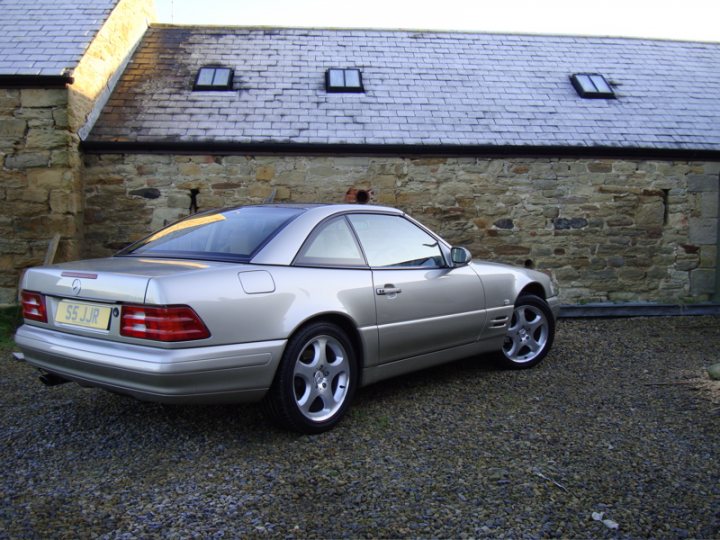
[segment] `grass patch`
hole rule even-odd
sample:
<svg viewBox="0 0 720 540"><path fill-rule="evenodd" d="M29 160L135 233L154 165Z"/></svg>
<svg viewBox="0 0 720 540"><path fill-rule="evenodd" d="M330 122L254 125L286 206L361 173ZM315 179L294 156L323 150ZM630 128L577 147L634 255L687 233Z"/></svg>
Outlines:
<svg viewBox="0 0 720 540"><path fill-rule="evenodd" d="M14 307L0 308L0 346L12 345L13 341L12 338L15 332L16 328L22 324L22 320L19 307L15 306Z"/></svg>

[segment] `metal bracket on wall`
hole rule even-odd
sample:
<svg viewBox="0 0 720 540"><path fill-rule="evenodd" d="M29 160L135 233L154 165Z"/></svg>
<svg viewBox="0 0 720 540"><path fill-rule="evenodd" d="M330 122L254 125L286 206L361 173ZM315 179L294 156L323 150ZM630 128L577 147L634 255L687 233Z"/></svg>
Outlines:
<svg viewBox="0 0 720 540"><path fill-rule="evenodd" d="M189 196L191 200L189 208L190 215L198 212L197 196L201 190L198 188L191 188Z"/></svg>

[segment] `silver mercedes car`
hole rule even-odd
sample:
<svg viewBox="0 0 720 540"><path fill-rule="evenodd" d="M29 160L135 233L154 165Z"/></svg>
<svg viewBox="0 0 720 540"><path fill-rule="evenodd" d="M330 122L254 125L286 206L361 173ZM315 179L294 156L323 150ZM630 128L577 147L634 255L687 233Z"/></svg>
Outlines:
<svg viewBox="0 0 720 540"><path fill-rule="evenodd" d="M14 337L25 361L41 371L41 380L49 385L70 381L152 401L178 403L262 401L267 414L279 425L305 433L317 433L331 428L343 418L357 387L457 359L492 352L506 368L528 368L543 360L552 345L559 303L552 281L541 272L471 259L468 249L452 246L400 210L371 205L263 205L216 210L193 215L139 241L112 257L33 268L22 277L20 294L24 323Z"/></svg>

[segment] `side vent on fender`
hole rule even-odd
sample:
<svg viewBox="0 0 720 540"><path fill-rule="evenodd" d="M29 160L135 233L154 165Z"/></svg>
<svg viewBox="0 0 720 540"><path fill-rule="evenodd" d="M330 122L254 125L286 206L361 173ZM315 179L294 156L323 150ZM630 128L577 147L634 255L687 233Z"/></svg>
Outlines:
<svg viewBox="0 0 720 540"><path fill-rule="evenodd" d="M497 317L491 321L490 326L491 328L495 328L497 329L506 327L509 321L509 317L507 316L499 316L501 317Z"/></svg>

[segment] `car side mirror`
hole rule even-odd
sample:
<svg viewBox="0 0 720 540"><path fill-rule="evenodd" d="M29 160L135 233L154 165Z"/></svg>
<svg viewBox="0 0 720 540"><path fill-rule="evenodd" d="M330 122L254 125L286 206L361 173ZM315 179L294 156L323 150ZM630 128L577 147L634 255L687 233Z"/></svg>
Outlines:
<svg viewBox="0 0 720 540"><path fill-rule="evenodd" d="M472 257L471 253L467 248L463 247L453 247L451 250L451 259L454 266L462 266L467 265L471 261Z"/></svg>

